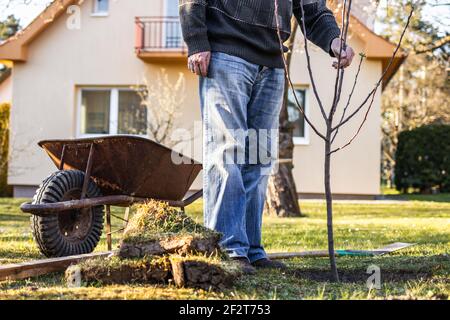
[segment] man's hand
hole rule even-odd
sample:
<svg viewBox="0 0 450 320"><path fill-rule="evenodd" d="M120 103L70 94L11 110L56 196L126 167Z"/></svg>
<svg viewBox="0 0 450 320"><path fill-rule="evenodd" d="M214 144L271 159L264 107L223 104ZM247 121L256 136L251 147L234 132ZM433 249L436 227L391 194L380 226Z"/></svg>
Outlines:
<svg viewBox="0 0 450 320"><path fill-rule="evenodd" d="M208 52L202 52L191 55L188 59L188 67L191 72L203 77L207 77L208 73L209 65L210 64L211 52L207 51Z"/></svg>
<svg viewBox="0 0 450 320"><path fill-rule="evenodd" d="M340 67L342 68L346 68L351 65L353 59L355 55L354 51L351 47L347 45L346 48L342 47L341 60ZM340 38L336 38L332 41L331 48L337 59L339 56L339 51L341 47L341 42L343 42ZM334 61L336 62L333 62L333 67L337 69L338 67L338 61Z"/></svg>

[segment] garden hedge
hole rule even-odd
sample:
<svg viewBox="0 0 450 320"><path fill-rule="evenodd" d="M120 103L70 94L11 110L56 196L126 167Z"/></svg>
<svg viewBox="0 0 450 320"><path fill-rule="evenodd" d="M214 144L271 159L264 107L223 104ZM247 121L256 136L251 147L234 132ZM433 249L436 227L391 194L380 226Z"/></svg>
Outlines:
<svg viewBox="0 0 450 320"><path fill-rule="evenodd" d="M450 192L450 179L449 175L450 169L450 125L429 125L406 131L399 134L398 143L396 154L395 181L396 188L400 191L406 192L410 188L418 189L422 193L429 193L433 191L446 192Z"/></svg>
<svg viewBox="0 0 450 320"><path fill-rule="evenodd" d="M11 188L7 184L7 164L9 144L9 125L10 107L10 103L1 103L0 106L0 196L11 196Z"/></svg>

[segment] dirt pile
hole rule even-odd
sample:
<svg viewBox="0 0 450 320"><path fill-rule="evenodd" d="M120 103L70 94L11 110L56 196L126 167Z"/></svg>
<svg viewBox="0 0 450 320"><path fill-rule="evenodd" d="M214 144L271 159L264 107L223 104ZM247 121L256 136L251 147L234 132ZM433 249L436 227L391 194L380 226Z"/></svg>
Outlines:
<svg viewBox="0 0 450 320"><path fill-rule="evenodd" d="M210 255L218 253L220 250L218 243L221 235L198 224L184 213L170 207L166 204L154 201L145 204L137 206L137 211L128 225L124 233L119 252L119 256L123 258L136 258L148 255L179 254L177 255L200 254L205 254Z"/></svg>
<svg viewBox="0 0 450 320"><path fill-rule="evenodd" d="M124 233L118 252L112 257L87 260L66 269L66 279L68 286L74 287L97 284L156 283L166 284L173 281L178 287L192 287L206 289L221 290L231 286L236 278L240 275L240 269L234 262L229 260L219 247L220 234L204 227L185 214L163 203L152 201L135 207L136 212L131 219Z"/></svg>
<svg viewBox="0 0 450 320"><path fill-rule="evenodd" d="M116 256L108 258L99 258L86 260L76 265L70 266L66 271L66 281L69 287L78 287L84 284L98 284L103 285L114 284L137 283L166 283L170 278L171 265L168 257L147 257L140 259L121 259Z"/></svg>

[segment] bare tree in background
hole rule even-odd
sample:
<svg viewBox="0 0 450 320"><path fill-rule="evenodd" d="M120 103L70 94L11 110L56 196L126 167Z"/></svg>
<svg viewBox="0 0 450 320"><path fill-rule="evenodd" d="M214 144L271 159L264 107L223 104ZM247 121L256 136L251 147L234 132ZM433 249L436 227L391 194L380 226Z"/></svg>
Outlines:
<svg viewBox="0 0 450 320"><path fill-rule="evenodd" d="M282 53L287 80L292 90L298 108L313 131L318 136L324 141L324 184L326 200L327 216L328 249L332 274L334 281L339 282L339 276L336 263L334 245L333 220L333 199L331 187L331 163L332 155L348 147L354 141L361 131L366 122L377 92L381 85L384 78L399 50L404 36L410 22L414 9L412 8L405 26L397 46L388 65L375 85L363 101L359 104L351 111L351 104L365 55L361 53L358 67L358 71L353 81L353 86L351 92L347 98L338 121L335 121L342 97L341 95L345 72L344 68L341 67L341 52L346 46L350 20L350 15L352 7L352 0L343 0L341 16L342 25L341 32L341 47L339 51L337 70L333 91L333 99L330 108L325 107L318 92L312 68L305 23L305 13L303 9L303 0L301 0L301 7L302 17L300 25L302 31L304 35L305 49L308 70L314 94L319 106L325 125L326 131L321 133L307 116L296 94L290 75L287 61L283 51L283 45L280 28L280 24L278 10L278 0L274 0L275 4L275 16L280 47ZM334 147L334 143L339 131L351 120L360 113L364 113L364 117L357 130L347 142L338 147Z"/></svg>
<svg viewBox="0 0 450 320"><path fill-rule="evenodd" d="M172 134L176 120L181 114L179 113L180 107L184 105L186 95L185 90L185 79L183 73L179 73L177 81L171 81L165 69L162 69L151 82L146 76L143 81L143 84L135 88L141 99L141 107L146 108L147 118L147 134L150 139L167 146L172 147L184 140L175 140Z"/></svg>

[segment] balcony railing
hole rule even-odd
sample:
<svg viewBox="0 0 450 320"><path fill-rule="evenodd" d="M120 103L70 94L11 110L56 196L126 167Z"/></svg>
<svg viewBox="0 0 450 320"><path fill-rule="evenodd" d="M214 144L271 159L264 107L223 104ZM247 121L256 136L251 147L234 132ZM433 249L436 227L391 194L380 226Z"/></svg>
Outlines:
<svg viewBox="0 0 450 320"><path fill-rule="evenodd" d="M185 58L187 54L187 48L182 38L181 25L178 17L136 17L136 51L139 57L148 60L168 59Z"/></svg>

